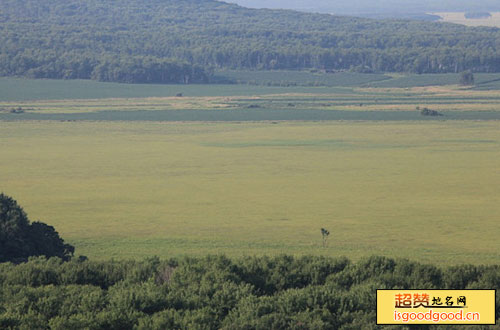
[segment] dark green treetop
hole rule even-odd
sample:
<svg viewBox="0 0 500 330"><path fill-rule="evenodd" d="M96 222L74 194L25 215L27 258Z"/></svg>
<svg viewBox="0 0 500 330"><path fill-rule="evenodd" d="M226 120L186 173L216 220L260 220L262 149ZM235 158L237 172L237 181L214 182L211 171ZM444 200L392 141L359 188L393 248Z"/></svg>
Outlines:
<svg viewBox="0 0 500 330"><path fill-rule="evenodd" d="M41 222L30 222L26 214L13 198L1 193L0 196L0 262L21 262L25 261L31 256L61 257L64 261L70 259L74 252L74 247L65 243L53 227Z"/></svg>

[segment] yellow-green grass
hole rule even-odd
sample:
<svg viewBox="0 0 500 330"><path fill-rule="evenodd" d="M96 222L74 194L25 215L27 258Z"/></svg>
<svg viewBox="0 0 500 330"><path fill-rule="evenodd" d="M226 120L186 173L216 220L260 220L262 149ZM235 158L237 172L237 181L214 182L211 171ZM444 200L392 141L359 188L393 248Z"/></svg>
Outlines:
<svg viewBox="0 0 500 330"><path fill-rule="evenodd" d="M131 98L48 100L34 101L8 101L0 102L0 114L19 108L26 112L49 114L60 114L83 113L100 111L173 110L231 110L245 108L257 104L263 108L287 108L356 111L414 111L418 107L428 107L435 110L444 111L500 111L500 97L497 91L481 91L462 88L455 86L435 86L433 87L396 88L359 88L334 92L326 94L300 93L290 93L249 96L212 96L190 97L165 97Z"/></svg>
<svg viewBox="0 0 500 330"><path fill-rule="evenodd" d="M53 100L6 102L0 102L0 108L7 112L13 109L20 107L26 112L54 114L59 113L81 113L101 111L154 110L178 110L217 109L230 107L229 101L237 100L240 97L150 97L148 98L119 98L97 99L81 99Z"/></svg>
<svg viewBox="0 0 500 330"><path fill-rule="evenodd" d="M500 263L500 122L366 122L224 123L64 122L0 122L0 191L13 196L26 210L31 220L40 220L55 226L63 238L76 246L77 253L98 259L115 258L137 258L154 255L170 256L224 253L231 256L287 253L291 254L344 255L354 258L375 254L448 264L468 263L481 264ZM327 248L321 247L321 227L327 228L331 233Z"/></svg>
<svg viewBox="0 0 500 330"><path fill-rule="evenodd" d="M474 19L469 19L465 18L465 12L438 12L434 14L442 17L440 21L459 24L470 26L481 26L500 27L500 12L490 12L491 17Z"/></svg>

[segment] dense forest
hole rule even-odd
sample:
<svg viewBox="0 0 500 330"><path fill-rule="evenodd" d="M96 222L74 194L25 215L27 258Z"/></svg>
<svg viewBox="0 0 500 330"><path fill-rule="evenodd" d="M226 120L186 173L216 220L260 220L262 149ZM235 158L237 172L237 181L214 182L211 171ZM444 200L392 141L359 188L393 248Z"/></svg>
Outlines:
<svg viewBox="0 0 500 330"><path fill-rule="evenodd" d="M57 258L33 258L27 263L16 265L9 263L0 264L0 328L49 329L342 329L381 329L386 327L376 325L376 289L444 289L500 289L500 267L463 265L444 268L407 261L378 257L373 257L354 262L344 258L278 256L274 257L251 257L232 259L222 256L209 256L201 258L186 258L163 260L156 258L140 261L100 261L78 260L63 262ZM456 329L489 329L487 326L457 326ZM451 329L451 326L423 326L419 329ZM500 315L500 302L497 294L496 315Z"/></svg>
<svg viewBox="0 0 500 330"><path fill-rule="evenodd" d="M104 81L158 83L199 83L208 82L213 69L223 68L268 70L295 69L351 70L361 72L414 72L419 73L460 72L467 69L478 72L500 72L500 30L493 28L472 28L450 24L395 20L374 20L280 10L258 10L210 0L1 0L0 5L0 76L20 76L40 78L93 79Z"/></svg>

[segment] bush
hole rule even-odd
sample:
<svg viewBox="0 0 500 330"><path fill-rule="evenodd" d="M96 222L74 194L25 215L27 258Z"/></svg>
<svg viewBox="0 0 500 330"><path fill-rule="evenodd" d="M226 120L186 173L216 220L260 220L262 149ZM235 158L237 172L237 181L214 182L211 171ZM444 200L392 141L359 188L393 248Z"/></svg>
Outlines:
<svg viewBox="0 0 500 330"><path fill-rule="evenodd" d="M441 114L437 111L426 108L425 108L421 110L421 115L426 116L442 116L442 114Z"/></svg>
<svg viewBox="0 0 500 330"><path fill-rule="evenodd" d="M474 85L474 81L475 81L473 73L470 71L465 71L461 73L460 78L460 84L465 86L469 86Z"/></svg>

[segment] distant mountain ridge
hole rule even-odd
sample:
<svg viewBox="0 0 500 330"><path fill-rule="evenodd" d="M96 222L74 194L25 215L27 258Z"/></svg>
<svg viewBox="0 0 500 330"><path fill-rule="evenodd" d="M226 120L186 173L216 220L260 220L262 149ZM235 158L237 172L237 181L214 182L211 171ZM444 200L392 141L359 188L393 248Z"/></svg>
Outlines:
<svg viewBox="0 0 500 330"><path fill-rule="evenodd" d="M218 68L269 70L290 69L316 69L333 71L382 72L412 72L423 73L473 71L500 72L500 30L493 28L468 28L459 25L398 20L375 20L282 10L250 9L227 3L210 0L1 0L0 6L0 76L22 76L39 78L92 79L105 81L152 83L191 83L209 82L212 70Z"/></svg>

